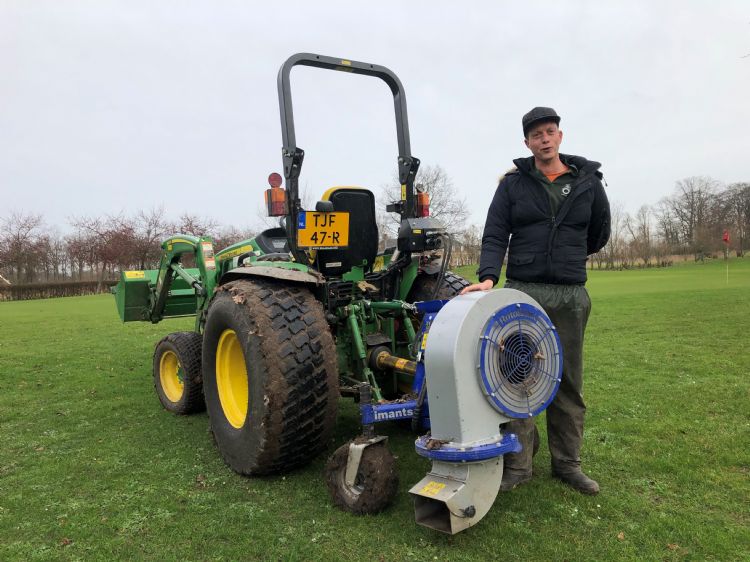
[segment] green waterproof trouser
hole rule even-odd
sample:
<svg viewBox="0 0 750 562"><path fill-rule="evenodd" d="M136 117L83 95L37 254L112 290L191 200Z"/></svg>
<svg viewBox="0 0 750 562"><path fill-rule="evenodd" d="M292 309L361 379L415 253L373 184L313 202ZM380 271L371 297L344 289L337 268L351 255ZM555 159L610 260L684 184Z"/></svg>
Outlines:
<svg viewBox="0 0 750 562"><path fill-rule="evenodd" d="M527 294L540 304L556 328L561 342L563 354L563 371L558 393L546 411L548 439L553 471L559 474L580 471L580 453L583 437L585 406L582 394L583 380L583 352L584 334L591 308L591 303L588 293L583 285L564 285L524 282L508 280L504 287L519 290ZM534 418L513 420L506 426L507 430L517 435L523 447L522 453L505 455L504 466L508 470L531 474L534 427Z"/></svg>

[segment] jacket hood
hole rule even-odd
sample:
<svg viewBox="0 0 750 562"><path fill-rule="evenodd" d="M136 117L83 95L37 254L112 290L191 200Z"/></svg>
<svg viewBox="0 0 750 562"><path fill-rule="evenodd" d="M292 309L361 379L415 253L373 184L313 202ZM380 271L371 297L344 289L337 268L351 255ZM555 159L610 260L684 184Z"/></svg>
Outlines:
<svg viewBox="0 0 750 562"><path fill-rule="evenodd" d="M580 172L591 173L596 172L602 165L598 162L592 161L580 156L561 154L560 158L565 165L576 167ZM526 173L531 173L534 161L534 156L514 159L513 162L517 169Z"/></svg>

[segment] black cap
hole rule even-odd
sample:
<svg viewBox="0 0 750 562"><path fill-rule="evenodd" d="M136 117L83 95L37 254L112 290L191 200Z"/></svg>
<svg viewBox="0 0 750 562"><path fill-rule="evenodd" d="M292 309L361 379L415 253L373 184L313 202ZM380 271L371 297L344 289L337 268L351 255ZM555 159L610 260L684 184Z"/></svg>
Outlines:
<svg viewBox="0 0 750 562"><path fill-rule="evenodd" d="M556 113L554 109L547 107L535 107L523 116L522 121L524 137L526 137L529 130L532 126L540 122L548 121L552 121L559 125L560 120L560 116Z"/></svg>

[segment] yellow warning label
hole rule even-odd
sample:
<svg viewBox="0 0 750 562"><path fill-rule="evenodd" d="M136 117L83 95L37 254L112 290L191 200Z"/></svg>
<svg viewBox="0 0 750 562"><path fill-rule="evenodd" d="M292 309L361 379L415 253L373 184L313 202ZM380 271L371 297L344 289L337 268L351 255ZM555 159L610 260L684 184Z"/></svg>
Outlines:
<svg viewBox="0 0 750 562"><path fill-rule="evenodd" d="M141 279L145 278L145 272L143 271L125 271L124 274L126 279Z"/></svg>
<svg viewBox="0 0 750 562"><path fill-rule="evenodd" d="M407 196L407 186L404 184L402 184L401 187L401 200L404 201L406 200Z"/></svg>
<svg viewBox="0 0 750 562"><path fill-rule="evenodd" d="M240 247L220 254L217 259L221 262L226 260L240 255L247 252L253 251L252 245L244 245Z"/></svg>
<svg viewBox="0 0 750 562"><path fill-rule="evenodd" d="M423 351L426 347L426 343L428 334L426 331L423 335L421 343L421 348Z"/></svg>
<svg viewBox="0 0 750 562"><path fill-rule="evenodd" d="M434 496L438 494L444 487L445 489L446 484L432 481L430 481L427 485L422 488L421 493L425 495Z"/></svg>

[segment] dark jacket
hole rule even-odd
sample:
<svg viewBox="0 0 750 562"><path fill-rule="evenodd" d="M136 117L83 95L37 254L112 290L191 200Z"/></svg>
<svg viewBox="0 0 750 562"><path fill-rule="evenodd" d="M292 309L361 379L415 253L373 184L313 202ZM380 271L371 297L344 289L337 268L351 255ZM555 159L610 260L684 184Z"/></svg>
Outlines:
<svg viewBox="0 0 750 562"><path fill-rule="evenodd" d="M483 236L478 277L480 281L491 279L497 284L505 254L508 249L508 266L506 274L508 278L528 282L567 284L583 284L586 280L586 257L600 250L608 241L610 233L610 207L601 181L600 164L581 157L560 154L561 160L573 169L575 177L570 192L554 217L545 187L531 175L533 157L514 160L517 169L508 172L501 180L489 209Z"/></svg>

